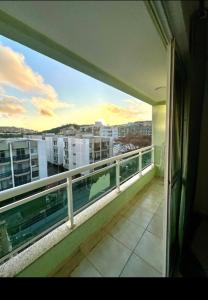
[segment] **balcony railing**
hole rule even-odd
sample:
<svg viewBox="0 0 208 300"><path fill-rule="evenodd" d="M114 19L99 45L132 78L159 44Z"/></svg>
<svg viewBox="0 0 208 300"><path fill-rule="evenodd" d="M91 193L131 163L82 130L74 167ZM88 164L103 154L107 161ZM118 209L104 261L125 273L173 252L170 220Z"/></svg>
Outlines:
<svg viewBox="0 0 208 300"><path fill-rule="evenodd" d="M0 157L0 163L3 163L10 162L10 157Z"/></svg>
<svg viewBox="0 0 208 300"><path fill-rule="evenodd" d="M116 156L94 163L55 175L6 190L0 193L0 223L5 224L1 229L1 235L5 237L4 241L4 245L0 250L0 261L3 261L44 235L59 225L69 220L70 227L74 226L74 216L81 211L111 191L114 190L120 191L120 184L137 174L142 175L142 170L148 166L154 164L154 148L152 146L136 150ZM87 174L76 178L76 174L83 174Z"/></svg>
<svg viewBox="0 0 208 300"><path fill-rule="evenodd" d="M14 170L14 174L17 175L18 175L30 172L30 168L28 167L29 168L19 169Z"/></svg>
<svg viewBox="0 0 208 300"><path fill-rule="evenodd" d="M29 154L24 154L26 155L21 155L13 156L13 161L17 161L29 159Z"/></svg>
<svg viewBox="0 0 208 300"><path fill-rule="evenodd" d="M11 189L13 186L10 182L8 185L0 188L0 192L4 191L5 190ZM1 260L0 259L0 261L1 261Z"/></svg>

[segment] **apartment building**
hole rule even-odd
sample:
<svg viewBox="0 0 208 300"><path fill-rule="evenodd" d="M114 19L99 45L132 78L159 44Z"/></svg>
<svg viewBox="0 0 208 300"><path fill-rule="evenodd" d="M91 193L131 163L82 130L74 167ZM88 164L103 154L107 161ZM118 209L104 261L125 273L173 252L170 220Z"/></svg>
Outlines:
<svg viewBox="0 0 208 300"><path fill-rule="evenodd" d="M63 159L64 141L64 136L50 135L49 136L45 136L46 147L47 151L47 161L55 165L62 165L63 163Z"/></svg>
<svg viewBox="0 0 208 300"><path fill-rule="evenodd" d="M47 177L47 168L46 147L45 142L41 140L17 139L8 139L0 141L0 191L17 186L42 178Z"/></svg>
<svg viewBox="0 0 208 300"><path fill-rule="evenodd" d="M75 136L78 132L79 134L79 130L77 129L73 126L71 126L61 129L59 133L62 135L66 135Z"/></svg>
<svg viewBox="0 0 208 300"><path fill-rule="evenodd" d="M118 126L118 137L124 137L128 135L146 135L151 136L152 134L152 122L150 121L146 121L142 122L136 122L125 124Z"/></svg>
<svg viewBox="0 0 208 300"><path fill-rule="evenodd" d="M118 137L118 128L117 126L113 127L115 126L104 126L100 128L100 136L103 137L112 137L113 139L117 139Z"/></svg>
<svg viewBox="0 0 208 300"><path fill-rule="evenodd" d="M113 153L112 148L112 140L111 138L83 136L83 137L78 138L64 137L64 153L63 166L67 169L72 169L76 168L111 157Z"/></svg>
<svg viewBox="0 0 208 300"><path fill-rule="evenodd" d="M88 125L84 125L80 126L80 133L83 134L92 134L94 136L100 136L100 131L102 127L102 125L98 122L94 123L96 124Z"/></svg>

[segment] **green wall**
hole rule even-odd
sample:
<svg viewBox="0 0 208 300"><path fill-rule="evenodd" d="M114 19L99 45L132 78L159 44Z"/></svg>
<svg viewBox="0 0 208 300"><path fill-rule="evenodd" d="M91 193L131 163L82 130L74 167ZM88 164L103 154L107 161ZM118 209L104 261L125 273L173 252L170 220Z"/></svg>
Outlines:
<svg viewBox="0 0 208 300"><path fill-rule="evenodd" d="M44 277L48 276L57 270L58 267L63 265L79 248L80 245L84 242L92 235L98 231L116 214L126 204L147 184L152 180L155 175L155 168L154 168L143 176L123 192L122 192L111 202L80 226L76 228L64 239L52 248L30 265L17 275L17 277Z"/></svg>
<svg viewBox="0 0 208 300"><path fill-rule="evenodd" d="M165 150L166 124L166 105L157 105L152 107L152 111L153 141L152 141L155 146L155 163L157 171L157 175L163 177L164 175L164 168Z"/></svg>

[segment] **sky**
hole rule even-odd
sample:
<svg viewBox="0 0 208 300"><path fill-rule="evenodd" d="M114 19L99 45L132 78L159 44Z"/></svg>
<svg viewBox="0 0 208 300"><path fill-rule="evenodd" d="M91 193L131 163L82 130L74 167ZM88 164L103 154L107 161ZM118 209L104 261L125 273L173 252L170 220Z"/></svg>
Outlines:
<svg viewBox="0 0 208 300"><path fill-rule="evenodd" d="M0 126L13 126L31 129L39 131L48 129L70 123L83 124L92 124L96 121L101 121L107 125L117 125L137 121L152 120L152 107L136 98L135 98L74 69L69 67L33 50L7 38L0 35Z"/></svg>

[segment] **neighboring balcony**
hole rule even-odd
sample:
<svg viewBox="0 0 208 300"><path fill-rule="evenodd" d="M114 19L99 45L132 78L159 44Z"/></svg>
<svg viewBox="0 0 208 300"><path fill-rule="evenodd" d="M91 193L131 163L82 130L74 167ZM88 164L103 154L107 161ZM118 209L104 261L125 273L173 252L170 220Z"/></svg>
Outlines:
<svg viewBox="0 0 208 300"><path fill-rule="evenodd" d="M6 171L8 172L0 173L0 181L2 179L6 179L10 177L11 177L12 174L11 171Z"/></svg>
<svg viewBox="0 0 208 300"><path fill-rule="evenodd" d="M8 200L18 196L20 200L11 202L10 204L0 207L0 220L5 223L3 230L8 238L4 251L0 253L0 261L4 261L9 259L8 263L16 259L14 255L20 252L16 257L18 257L19 272L21 268L20 263L25 256L25 250L29 255L36 243L39 245L36 249L36 259L33 257L33 261L38 260L42 247L47 251L46 256L56 250L50 241L62 244L66 238L69 242L64 247L68 247L62 251L64 257L57 256L57 263L51 261L51 270L42 269L45 263L40 261L42 274L59 268L56 264L66 258L80 247L81 243L89 238L89 236L100 230L104 223L111 220L116 213L123 207L130 204L131 200L135 203L134 198L145 185L151 182L155 175L154 160L154 148L151 146L113 157L85 166L46 178L0 193L0 201L1 205ZM154 224L150 225L152 219L154 214L162 202L162 195L156 192L157 187L153 184L152 188L144 191L146 201L142 204L143 209L152 210L152 215L142 212L137 216L140 221L140 226L138 223L138 233L141 233L142 221L148 215L148 221L142 226L154 227ZM88 174L75 178L76 175L86 172ZM0 276L3 274L4 266L0 267ZM157 269L156 274L160 276L162 271ZM161 246L152 250L154 254ZM13 269L11 271L14 275L18 272ZM129 259L131 253L127 250L125 250L129 255ZM100 272L104 277L106 272ZM60 272L53 272L54 276ZM118 277L120 272L115 271ZM124 232L128 226L123 227ZM149 241L150 246L154 241ZM67 274L70 275L71 268ZM153 232L154 228L148 231ZM74 232L73 236L70 232Z"/></svg>
<svg viewBox="0 0 208 300"><path fill-rule="evenodd" d="M5 163L9 163L11 161L10 157L0 157L0 164Z"/></svg>
<svg viewBox="0 0 208 300"><path fill-rule="evenodd" d="M30 167L22 169L17 169L15 170L14 168L14 175L22 175L30 172Z"/></svg>
<svg viewBox="0 0 208 300"><path fill-rule="evenodd" d="M29 154L25 154L23 155L19 155L13 156L13 161L16 162L23 161L24 160L28 160L30 158Z"/></svg>
<svg viewBox="0 0 208 300"><path fill-rule="evenodd" d="M35 156L38 156L38 152L36 151L32 152L31 151L31 155L34 159Z"/></svg>

